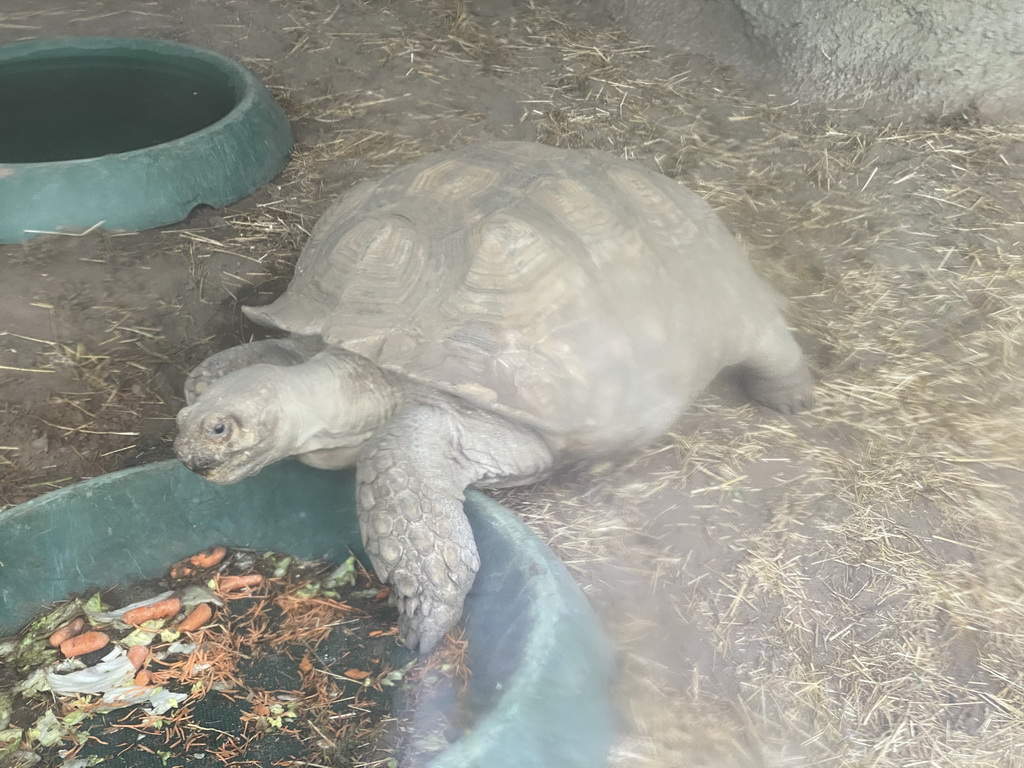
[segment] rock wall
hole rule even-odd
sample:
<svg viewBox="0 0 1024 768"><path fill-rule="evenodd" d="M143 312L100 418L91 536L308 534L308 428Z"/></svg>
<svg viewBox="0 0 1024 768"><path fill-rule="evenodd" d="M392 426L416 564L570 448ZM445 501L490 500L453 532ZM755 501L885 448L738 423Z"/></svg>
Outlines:
<svg viewBox="0 0 1024 768"><path fill-rule="evenodd" d="M1024 120L1024 2L1018 0L720 0L599 0L617 19L651 42L707 55L734 66L784 94L801 100L861 104L891 113L951 113L977 106L983 115L998 120Z"/></svg>

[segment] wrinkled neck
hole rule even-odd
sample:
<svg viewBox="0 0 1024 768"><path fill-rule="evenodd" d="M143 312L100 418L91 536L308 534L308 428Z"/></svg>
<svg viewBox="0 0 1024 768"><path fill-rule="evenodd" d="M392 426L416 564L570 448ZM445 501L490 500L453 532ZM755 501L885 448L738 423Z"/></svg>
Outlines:
<svg viewBox="0 0 1024 768"><path fill-rule="evenodd" d="M397 394L387 375L367 359L341 350L329 349L314 356L304 363L281 369L281 378L285 385L280 388L280 404L295 453L361 444L382 424L391 418L397 406Z"/></svg>

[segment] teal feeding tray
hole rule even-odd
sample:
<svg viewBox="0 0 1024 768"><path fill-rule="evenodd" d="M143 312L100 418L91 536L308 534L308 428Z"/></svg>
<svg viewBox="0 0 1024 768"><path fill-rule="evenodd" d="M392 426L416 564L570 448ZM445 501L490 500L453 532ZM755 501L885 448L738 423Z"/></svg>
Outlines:
<svg viewBox="0 0 1024 768"><path fill-rule="evenodd" d="M39 233L62 231L77 233L97 228L135 231L181 221L199 204L221 207L246 196L275 176L286 162L293 142L287 117L261 82L236 61L195 47L158 40L119 38L73 38L0 45L0 242L20 242Z"/></svg>
<svg viewBox="0 0 1024 768"><path fill-rule="evenodd" d="M354 473L316 470L291 461L275 465L233 486L215 486L186 471L177 461L167 461L102 476L0 512L0 636L14 634L48 603L85 589L160 577L170 563L216 543L340 560L353 551L366 562L355 517ZM548 548L506 509L472 490L465 505L480 551L481 568L464 610L472 702L478 714L476 724L430 763L430 768L597 768L605 763L613 731L608 687L612 671L609 648L595 616L576 584Z"/></svg>

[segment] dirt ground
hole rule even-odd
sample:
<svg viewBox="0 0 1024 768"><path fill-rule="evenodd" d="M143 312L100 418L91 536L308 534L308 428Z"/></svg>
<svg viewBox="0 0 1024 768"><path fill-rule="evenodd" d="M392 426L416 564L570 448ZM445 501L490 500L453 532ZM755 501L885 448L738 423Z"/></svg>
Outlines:
<svg viewBox="0 0 1024 768"><path fill-rule="evenodd" d="M726 375L668 437L649 450L501 495L561 555L595 604L620 652L622 732L612 758L614 766L873 766L1024 766L1024 518L1021 514L1024 310L1024 129L960 120L912 125L879 120L854 127L840 113L754 93L712 60L649 49L582 4L572 2L253 0L93 1L5 0L0 11L0 42L66 35L140 35L196 44L237 58L263 78L293 120L297 141L292 161L271 185L225 210L200 210L180 225L143 233L50 237L0 249L0 505L14 504L82 478L168 457L184 374L207 354L258 332L240 319L239 304L267 301L281 291L314 219L348 186L430 151L490 137L602 148L661 170L706 196L743 240L759 270L790 300L790 317L820 381L814 411L790 418L750 405Z"/></svg>

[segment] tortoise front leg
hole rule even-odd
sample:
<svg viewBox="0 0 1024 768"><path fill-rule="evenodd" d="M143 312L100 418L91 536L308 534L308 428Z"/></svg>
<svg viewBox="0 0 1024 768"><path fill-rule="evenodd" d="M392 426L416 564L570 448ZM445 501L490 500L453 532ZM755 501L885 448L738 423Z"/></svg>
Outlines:
<svg viewBox="0 0 1024 768"><path fill-rule="evenodd" d="M379 577L391 587L393 599L398 608L400 636L407 646L421 653L429 653L460 618L464 602L480 564L471 528L463 510L464 490L472 484L513 485L540 479L552 465L551 451L533 431L489 413L449 403L414 403L403 408L368 444L357 466L357 507L364 544Z"/></svg>
<svg viewBox="0 0 1024 768"><path fill-rule="evenodd" d="M232 372L257 364L263 363L282 366L296 365L305 362L324 349L325 345L318 337L293 337L278 339L269 339L246 343L220 351L210 356L188 374L184 387L185 398L188 405L193 405L213 382Z"/></svg>

